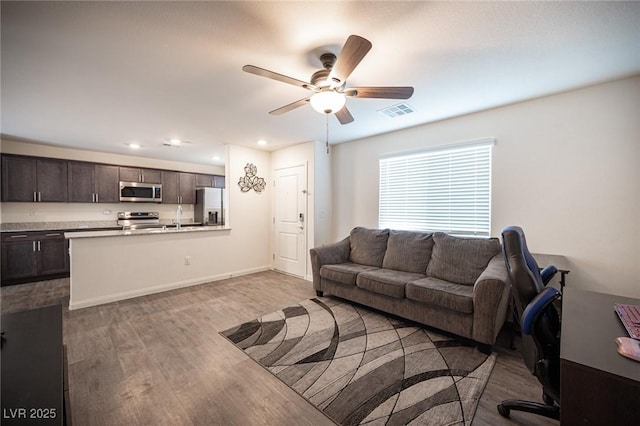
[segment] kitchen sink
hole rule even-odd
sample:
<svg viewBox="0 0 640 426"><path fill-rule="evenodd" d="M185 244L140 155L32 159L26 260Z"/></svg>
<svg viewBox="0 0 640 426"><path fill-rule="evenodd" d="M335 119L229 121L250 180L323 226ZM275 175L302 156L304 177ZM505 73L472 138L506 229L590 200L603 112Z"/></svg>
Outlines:
<svg viewBox="0 0 640 426"><path fill-rule="evenodd" d="M199 225L197 225L181 226L179 230L173 224L172 226L167 226L163 228L154 228L146 229L147 234L148 233L162 233L171 232L190 231L200 229L203 227Z"/></svg>

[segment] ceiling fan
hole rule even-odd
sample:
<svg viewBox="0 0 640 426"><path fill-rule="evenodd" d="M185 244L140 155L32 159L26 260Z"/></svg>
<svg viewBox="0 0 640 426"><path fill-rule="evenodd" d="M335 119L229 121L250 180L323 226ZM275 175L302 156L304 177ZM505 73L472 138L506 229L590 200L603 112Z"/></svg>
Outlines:
<svg viewBox="0 0 640 426"><path fill-rule="evenodd" d="M326 114L335 114L341 124L347 124L353 121L353 117L345 105L346 97L396 99L407 99L411 97L414 91L413 87L406 86L396 87L346 87L346 80L372 47L372 43L362 37L355 35L349 36L338 57L331 53L325 53L320 56L324 69L314 72L309 83L252 65L245 65L242 69L246 72L297 86L312 91L312 95L269 112L269 114L276 115L282 114L309 103L316 111Z"/></svg>

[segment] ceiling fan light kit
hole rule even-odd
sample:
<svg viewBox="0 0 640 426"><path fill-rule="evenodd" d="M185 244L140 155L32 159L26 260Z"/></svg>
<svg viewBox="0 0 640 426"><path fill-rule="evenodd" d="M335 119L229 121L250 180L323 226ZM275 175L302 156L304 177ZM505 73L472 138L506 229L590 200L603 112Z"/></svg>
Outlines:
<svg viewBox="0 0 640 426"><path fill-rule="evenodd" d="M331 53L325 53L319 56L324 69L317 71L312 75L310 83L252 65L245 65L242 69L246 72L297 86L313 92L312 95L271 111L269 113L273 115L280 115L309 103L315 111L328 115L335 114L339 122L344 125L354 121L353 117L346 106L346 97L389 99L407 99L411 97L414 91L413 87L368 87L346 88L346 80L372 47L371 43L362 37L355 35L350 35L345 43L338 57Z"/></svg>
<svg viewBox="0 0 640 426"><path fill-rule="evenodd" d="M331 90L323 90L311 96L310 101L312 108L320 113L329 114L334 114L343 108L346 102L346 98L344 94Z"/></svg>

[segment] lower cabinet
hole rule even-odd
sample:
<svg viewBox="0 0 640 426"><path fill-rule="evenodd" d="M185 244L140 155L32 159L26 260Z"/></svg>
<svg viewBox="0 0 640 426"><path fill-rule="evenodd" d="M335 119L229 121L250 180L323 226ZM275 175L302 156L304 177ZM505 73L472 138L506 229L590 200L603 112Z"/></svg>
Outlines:
<svg viewBox="0 0 640 426"><path fill-rule="evenodd" d="M68 243L62 232L45 232L3 233L1 244L1 269L2 285L8 285L61 276L69 276L69 266Z"/></svg>

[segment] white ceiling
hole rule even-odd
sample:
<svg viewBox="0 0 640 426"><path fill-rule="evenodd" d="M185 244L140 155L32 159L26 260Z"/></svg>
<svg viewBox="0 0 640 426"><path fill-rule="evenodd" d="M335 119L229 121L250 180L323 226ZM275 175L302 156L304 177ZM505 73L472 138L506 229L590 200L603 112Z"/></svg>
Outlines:
<svg viewBox="0 0 640 426"><path fill-rule="evenodd" d="M328 49L336 54L350 33L369 39L374 46L350 77L347 86L412 85L416 92L407 102L416 112L393 120L375 111L400 102L391 100L348 99L347 104L356 121L344 126L329 116L329 142L339 143L640 73L640 2L630 2L180 2L1 2L1 131L3 135L55 145L207 164L224 164L212 160L211 155L224 155L224 144L255 146L260 138L270 143L262 149L272 150L299 143L326 139L325 117L305 106L278 117L266 112L307 96L307 90L242 72L242 65L251 64L306 81L321 67L316 54ZM192 143L180 149L161 146L168 138L181 138ZM143 148L133 153L126 144L139 142Z"/></svg>

